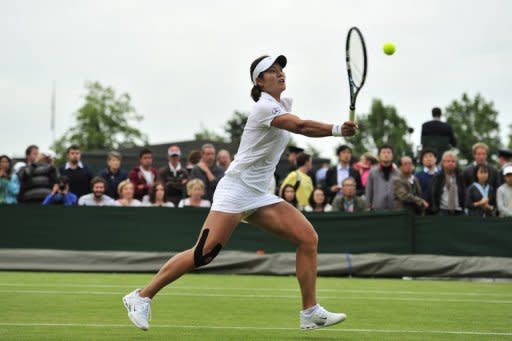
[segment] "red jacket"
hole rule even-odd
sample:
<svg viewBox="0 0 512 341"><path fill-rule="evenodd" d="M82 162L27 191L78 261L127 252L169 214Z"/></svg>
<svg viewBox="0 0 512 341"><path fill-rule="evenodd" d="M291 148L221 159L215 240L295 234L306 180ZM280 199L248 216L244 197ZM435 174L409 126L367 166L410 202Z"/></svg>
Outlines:
<svg viewBox="0 0 512 341"><path fill-rule="evenodd" d="M149 187L146 182L146 180L139 166L136 166L129 172L128 177L135 187L134 192L134 197L139 200L142 200L143 196L148 194ZM157 179L157 170L151 166L150 170L153 175L155 182ZM143 185L143 188L139 188L140 185Z"/></svg>

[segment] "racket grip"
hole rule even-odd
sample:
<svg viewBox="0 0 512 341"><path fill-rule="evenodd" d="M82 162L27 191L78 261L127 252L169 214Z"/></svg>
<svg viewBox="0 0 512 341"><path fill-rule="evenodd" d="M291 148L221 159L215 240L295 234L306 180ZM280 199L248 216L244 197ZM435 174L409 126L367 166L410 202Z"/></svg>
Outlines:
<svg viewBox="0 0 512 341"><path fill-rule="evenodd" d="M352 108L349 112L349 120L353 122L354 122L355 118L355 110L352 110Z"/></svg>

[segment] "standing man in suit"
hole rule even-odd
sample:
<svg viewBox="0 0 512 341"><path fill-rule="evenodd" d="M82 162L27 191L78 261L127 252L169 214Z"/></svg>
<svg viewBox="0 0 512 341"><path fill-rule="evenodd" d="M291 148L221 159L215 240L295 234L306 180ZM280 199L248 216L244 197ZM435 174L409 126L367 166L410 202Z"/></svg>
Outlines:
<svg viewBox="0 0 512 341"><path fill-rule="evenodd" d="M356 195L360 196L364 194L364 188L362 184L359 172L354 169L350 164L352 157L352 150L350 146L346 145L342 145L337 148L337 154L339 162L336 166L330 168L327 172L325 180L325 192L330 201L337 196L343 195L341 191L343 182L346 178L351 177L356 181Z"/></svg>
<svg viewBox="0 0 512 341"><path fill-rule="evenodd" d="M425 122L422 126L421 139L422 147L434 149L437 155L442 155L447 150L457 146L457 142L453 130L450 124L441 121L441 117L442 113L440 108L434 107L432 110L432 120Z"/></svg>

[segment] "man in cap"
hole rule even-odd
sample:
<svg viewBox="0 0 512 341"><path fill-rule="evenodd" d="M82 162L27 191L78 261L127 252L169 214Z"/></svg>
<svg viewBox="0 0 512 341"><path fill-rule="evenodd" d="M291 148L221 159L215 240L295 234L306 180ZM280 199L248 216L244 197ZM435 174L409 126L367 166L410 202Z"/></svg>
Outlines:
<svg viewBox="0 0 512 341"><path fill-rule="evenodd" d="M512 165L509 165L504 168L502 173L506 182L498 188L497 193L497 205L500 217L512 217Z"/></svg>
<svg viewBox="0 0 512 341"><path fill-rule="evenodd" d="M503 148L499 148L501 149L498 149L498 161L500 168L499 177L500 175L500 185L504 183L505 181L503 170L508 166L512 166L512 150Z"/></svg>
<svg viewBox="0 0 512 341"><path fill-rule="evenodd" d="M186 196L186 184L188 181L189 174L186 168L182 167L180 160L181 156L181 151L179 146L175 145L171 145L168 149L168 164L162 167L158 171L158 179L165 184L167 201L172 202L177 208L179 201Z"/></svg>

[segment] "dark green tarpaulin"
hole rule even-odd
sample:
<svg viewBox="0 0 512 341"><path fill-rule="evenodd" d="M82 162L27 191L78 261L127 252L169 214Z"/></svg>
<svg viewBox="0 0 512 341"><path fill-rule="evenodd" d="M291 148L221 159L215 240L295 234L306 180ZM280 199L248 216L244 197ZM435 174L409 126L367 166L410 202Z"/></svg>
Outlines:
<svg viewBox="0 0 512 341"><path fill-rule="evenodd" d="M0 206L0 248L21 249L45 249L115 251L177 251L191 247L195 242L202 223L208 211L204 209L136 208L98 207L9 206ZM413 217L404 212L383 212L352 215L340 213L319 213L307 215L320 236L319 253L351 254L380 252L390 254L415 254L512 257L512 219L487 219L475 217ZM241 223L225 249L252 252L262 248L266 253L294 251L295 247L288 242L275 237L251 225Z"/></svg>

